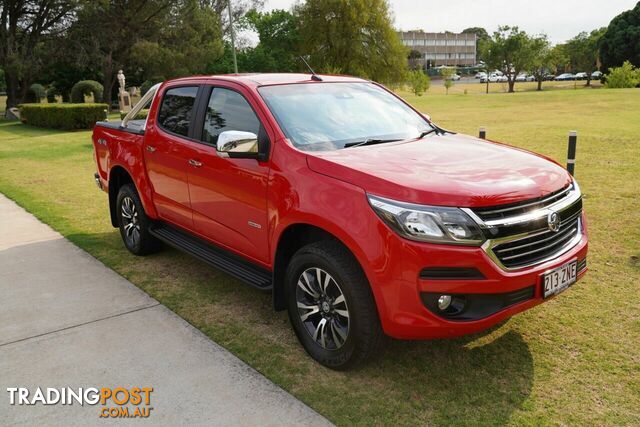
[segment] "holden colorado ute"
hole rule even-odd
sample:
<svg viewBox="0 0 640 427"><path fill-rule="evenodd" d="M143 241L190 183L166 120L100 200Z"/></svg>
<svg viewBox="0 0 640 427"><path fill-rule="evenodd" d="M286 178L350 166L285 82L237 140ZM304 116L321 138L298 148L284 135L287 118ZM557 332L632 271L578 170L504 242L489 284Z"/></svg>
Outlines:
<svg viewBox="0 0 640 427"><path fill-rule="evenodd" d="M97 168L95 183L108 194L112 226L119 228L125 247L135 255L148 255L167 243L245 282L271 293L275 310L286 310L297 337L310 356L329 368L346 369L361 363L375 352L385 335L399 339L425 339L457 336L480 331L545 301L574 284L586 271L587 237L580 187L566 170L548 158L513 147L444 130L393 93L376 83L351 77L298 74L257 74L181 78L154 86L121 122L98 122L93 135ZM142 108L148 109L147 119L135 120Z"/></svg>

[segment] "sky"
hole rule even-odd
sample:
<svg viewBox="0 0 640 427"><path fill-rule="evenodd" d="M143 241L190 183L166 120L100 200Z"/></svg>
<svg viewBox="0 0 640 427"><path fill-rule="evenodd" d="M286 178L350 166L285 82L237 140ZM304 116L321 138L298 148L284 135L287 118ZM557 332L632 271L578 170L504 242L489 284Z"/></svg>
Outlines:
<svg viewBox="0 0 640 427"><path fill-rule="evenodd" d="M483 0L479 1L465 0L426 0L422 1L410 0L389 0L395 20L395 26L400 30L422 29L429 32L442 32L446 30L457 32L469 27L484 27L490 34L501 25L517 26L531 34L546 34L553 43L561 43L573 37L582 31L588 31L608 25L611 19L620 13L633 8L638 0ZM266 0L265 10L280 9L289 9L296 0Z"/></svg>

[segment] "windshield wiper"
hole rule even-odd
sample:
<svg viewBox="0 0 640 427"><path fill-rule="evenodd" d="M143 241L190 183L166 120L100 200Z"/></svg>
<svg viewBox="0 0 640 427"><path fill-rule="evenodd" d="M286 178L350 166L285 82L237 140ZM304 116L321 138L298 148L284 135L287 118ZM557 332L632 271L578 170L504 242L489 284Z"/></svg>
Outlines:
<svg viewBox="0 0 640 427"><path fill-rule="evenodd" d="M437 132L437 128L433 128L422 132L419 136L418 139L421 139L430 134L434 132Z"/></svg>
<svg viewBox="0 0 640 427"><path fill-rule="evenodd" d="M361 146L368 145L372 145L391 142L396 142L402 140L400 139L377 139L369 138L362 141L361 141L346 143L343 148L348 148Z"/></svg>

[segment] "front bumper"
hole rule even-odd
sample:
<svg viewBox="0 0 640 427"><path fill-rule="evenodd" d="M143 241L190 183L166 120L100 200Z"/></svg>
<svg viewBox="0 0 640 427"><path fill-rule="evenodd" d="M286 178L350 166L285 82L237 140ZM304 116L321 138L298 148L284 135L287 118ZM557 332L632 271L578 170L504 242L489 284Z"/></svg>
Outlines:
<svg viewBox="0 0 640 427"><path fill-rule="evenodd" d="M579 241L569 250L554 258L533 266L514 270L506 270L498 266L482 248L418 243L396 237L388 236L386 269L378 271L372 284L381 316L381 321L386 334L397 339L421 339L453 337L482 331L518 313L546 301L542 296L541 274L577 258L579 263L587 258L588 242L585 219L582 214L583 227ZM432 296L441 294L474 296L473 312L456 319L445 318L434 310ZM481 273L458 279L442 278L420 274L425 269L440 269L444 268L464 269ZM577 278L581 279L587 270L586 265L578 271Z"/></svg>

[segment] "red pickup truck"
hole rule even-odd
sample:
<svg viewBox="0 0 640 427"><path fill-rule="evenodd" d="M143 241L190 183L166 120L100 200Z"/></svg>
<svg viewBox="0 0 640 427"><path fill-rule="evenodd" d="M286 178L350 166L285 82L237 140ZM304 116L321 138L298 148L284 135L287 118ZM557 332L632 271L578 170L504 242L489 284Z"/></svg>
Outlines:
<svg viewBox="0 0 640 427"><path fill-rule="evenodd" d="M338 370L356 366L377 350L385 335L401 339L452 337L480 331L547 300L573 284L586 272L587 238L580 188L570 174L554 161L524 150L444 130L393 93L375 83L351 77L298 74L264 74L181 78L153 87L121 123L97 122L93 136L97 166L96 184L108 193L112 226L119 227L126 248L137 256L151 254L166 243L189 253L255 287L271 292L275 310L287 309L294 330L308 354L324 365ZM142 108L149 108L146 120L134 120Z"/></svg>

